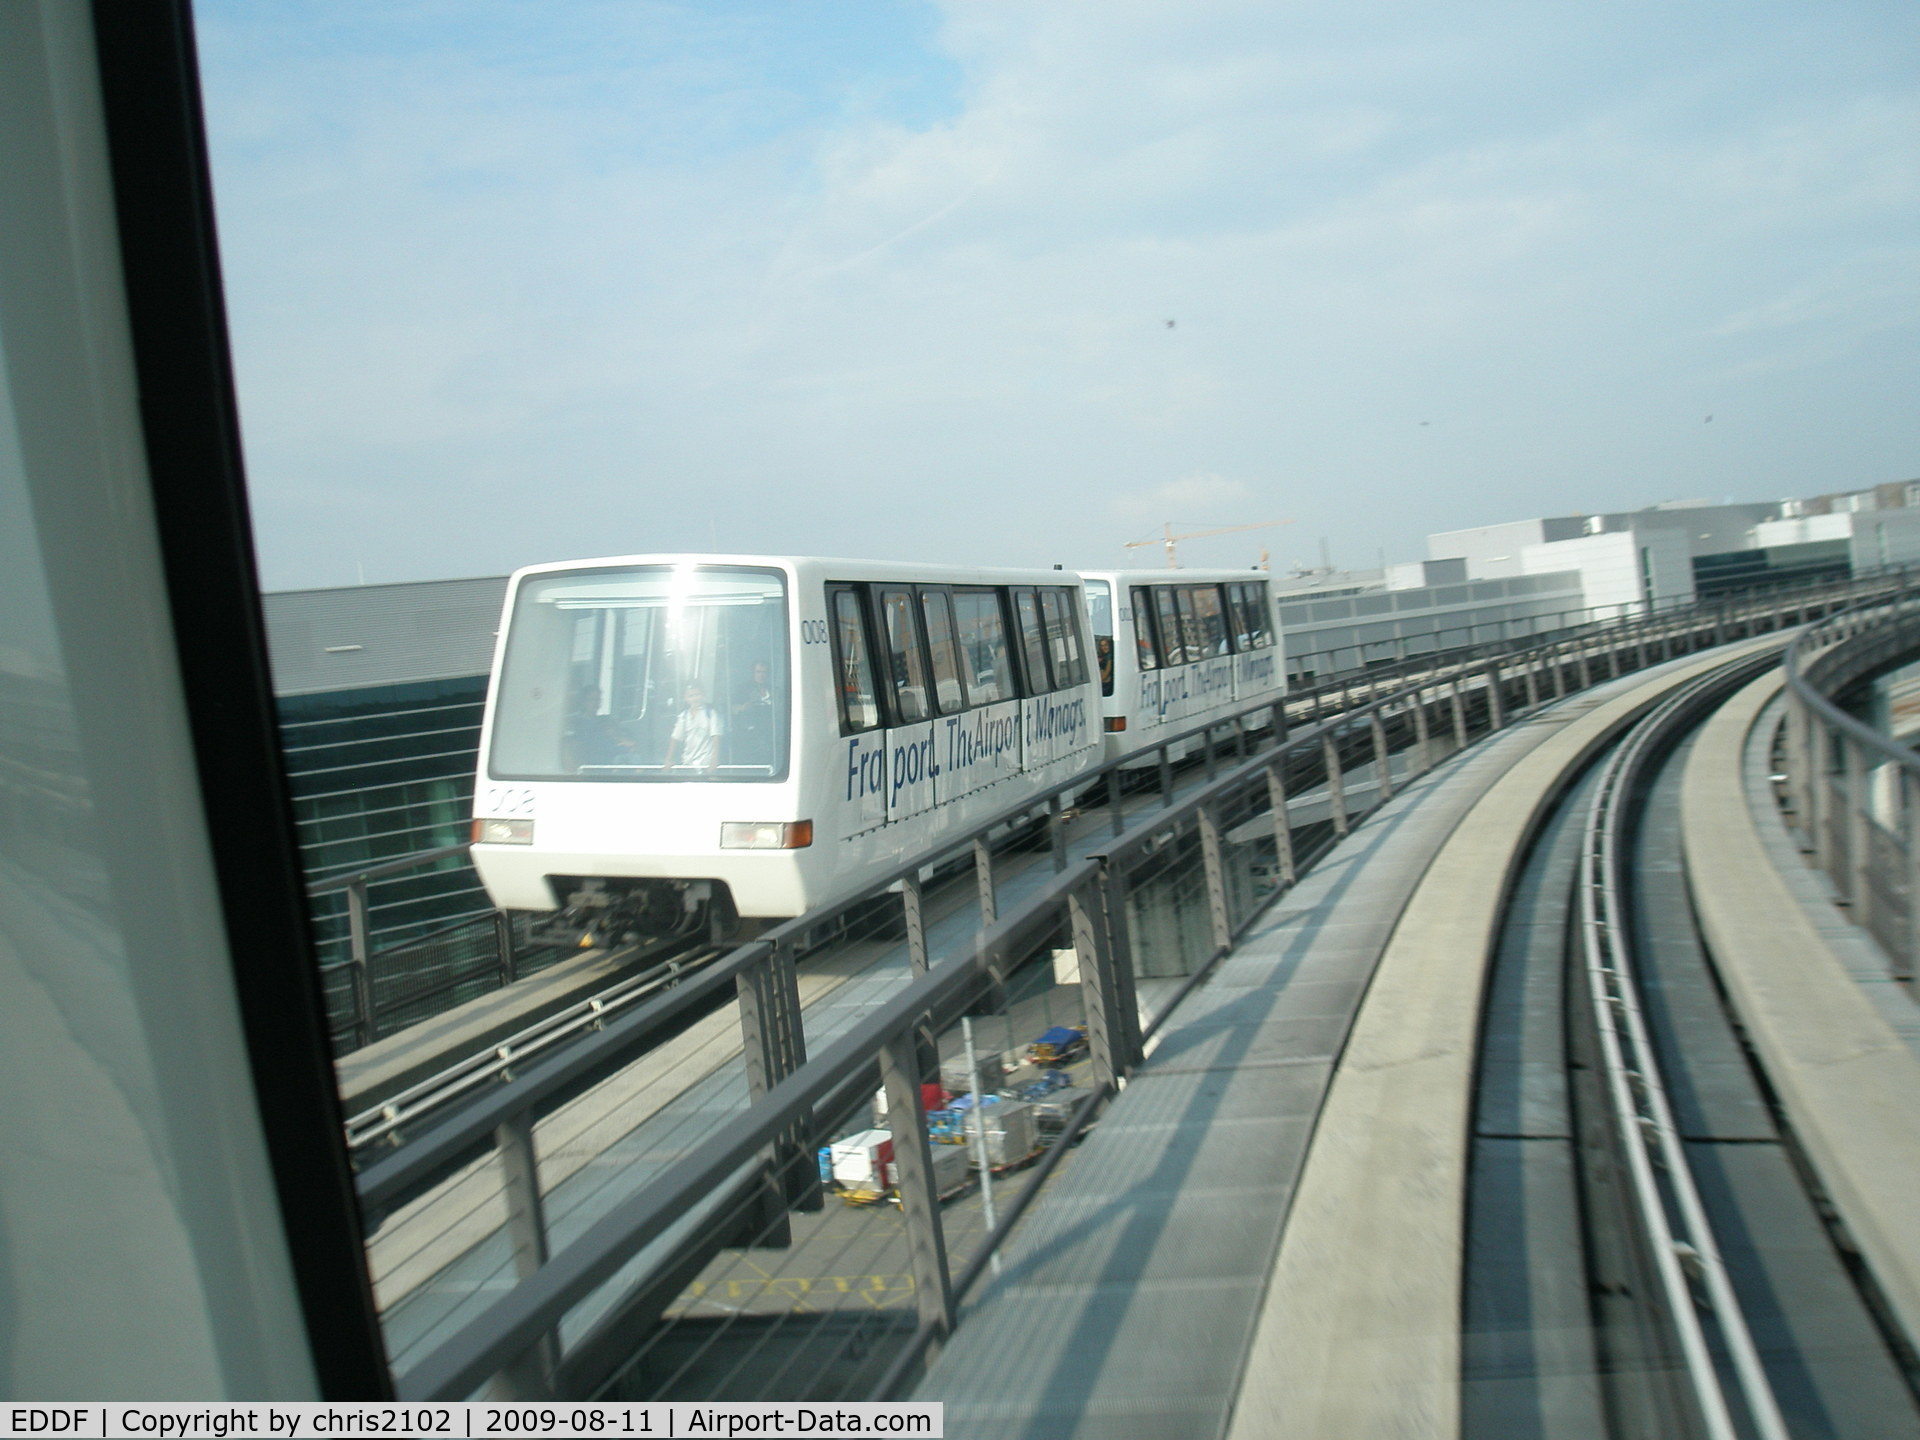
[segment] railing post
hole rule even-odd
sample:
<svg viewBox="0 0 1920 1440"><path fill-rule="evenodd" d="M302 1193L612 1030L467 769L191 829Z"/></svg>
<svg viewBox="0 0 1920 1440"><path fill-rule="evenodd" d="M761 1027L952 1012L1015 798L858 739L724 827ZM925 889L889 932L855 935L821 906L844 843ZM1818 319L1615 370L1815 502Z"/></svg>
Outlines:
<svg viewBox="0 0 1920 1440"><path fill-rule="evenodd" d="M1900 787L1903 806L1903 834L1906 864L1906 952L1903 964L1896 966L1896 978L1907 982L1920 972L1920 780L1903 766L1900 771Z"/></svg>
<svg viewBox="0 0 1920 1440"><path fill-rule="evenodd" d="M915 1283L917 1312L922 1326L934 1329L937 1345L951 1333L955 1316L950 1274L925 1117L922 1109L919 1049L913 1028L897 1033L882 1049L880 1059L892 1141L897 1186L909 1248L909 1268Z"/></svg>
<svg viewBox="0 0 1920 1440"><path fill-rule="evenodd" d="M1430 750L1429 719L1427 712L1424 687L1416 687L1412 697L1412 714L1415 731L1415 745L1414 776L1425 774L1433 766Z"/></svg>
<svg viewBox="0 0 1920 1440"><path fill-rule="evenodd" d="M523 1280L533 1275L547 1262L549 1251L531 1113L523 1109L502 1121L496 1128L494 1137L501 1170L502 1193L507 1212L507 1229L515 1277ZM497 1400L541 1399L553 1395L552 1378L558 1359L557 1337L551 1331L502 1370L487 1389L488 1397Z"/></svg>
<svg viewBox="0 0 1920 1440"><path fill-rule="evenodd" d="M1275 833L1276 857L1282 889L1290 888L1297 882L1297 872L1291 836L1291 827L1283 771L1285 758L1277 758L1266 767L1267 782L1270 806Z"/></svg>
<svg viewBox="0 0 1920 1440"><path fill-rule="evenodd" d="M915 977L927 973L929 964L925 925L923 888L917 872L909 872L900 879L902 908L911 970Z"/></svg>
<svg viewBox="0 0 1920 1440"><path fill-rule="evenodd" d="M1120 769L1117 764L1107 770L1105 783L1110 820L1111 835L1118 836L1124 832L1123 796Z"/></svg>
<svg viewBox="0 0 1920 1440"><path fill-rule="evenodd" d="M1225 953L1231 947L1233 929L1227 891L1224 855L1224 844L1218 821L1211 805L1203 805L1197 813L1215 954Z"/></svg>
<svg viewBox="0 0 1920 1440"><path fill-rule="evenodd" d="M1505 709L1501 689L1500 665L1495 661L1486 668L1487 683L1486 687L1489 705L1489 724L1490 732L1505 728Z"/></svg>
<svg viewBox="0 0 1920 1440"><path fill-rule="evenodd" d="M1157 768L1162 802L1163 806L1170 806L1173 802L1173 782L1171 761L1167 745L1163 744L1157 750Z"/></svg>
<svg viewBox="0 0 1920 1440"><path fill-rule="evenodd" d="M1812 789L1812 803L1810 815L1815 863L1832 878L1835 868L1832 816L1833 790L1831 778L1832 739L1819 715L1809 713L1809 782Z"/></svg>
<svg viewBox="0 0 1920 1440"><path fill-rule="evenodd" d="M1523 665L1523 674L1526 697L1526 709L1530 712L1538 708L1540 701L1540 697L1537 670L1540 662L1537 655L1529 654L1525 659Z"/></svg>
<svg viewBox="0 0 1920 1440"><path fill-rule="evenodd" d="M509 985L517 980L517 956L515 952L512 918L509 911L495 911L496 940L499 959L499 971L502 985Z"/></svg>
<svg viewBox="0 0 1920 1440"><path fill-rule="evenodd" d="M1331 732L1322 735L1323 756L1326 773L1330 815L1336 836L1345 836L1350 828L1345 806L1340 757Z"/></svg>
<svg viewBox="0 0 1920 1440"><path fill-rule="evenodd" d="M1211 783L1215 778L1216 770L1216 762L1214 738L1214 728L1210 723L1203 731L1204 778L1207 783Z"/></svg>
<svg viewBox="0 0 1920 1440"><path fill-rule="evenodd" d="M1551 666L1554 698L1557 700L1565 698L1564 645L1557 642L1549 647L1545 658L1547 663Z"/></svg>
<svg viewBox="0 0 1920 1440"><path fill-rule="evenodd" d="M365 879L355 879L346 887L350 948L350 974L357 1024L364 1045L381 1038L370 970L370 933L368 910L368 887Z"/></svg>
<svg viewBox="0 0 1920 1440"><path fill-rule="evenodd" d="M1870 877L1872 866L1872 851L1869 827L1871 822L1868 788L1869 774L1865 746L1849 735L1843 742L1847 773L1846 795L1848 808L1846 831L1848 854L1846 887L1851 905L1852 919L1864 928L1869 927L1872 903Z"/></svg>
<svg viewBox="0 0 1920 1440"><path fill-rule="evenodd" d="M1589 659L1590 643L1585 640L1576 643L1576 657L1580 688L1584 690L1591 688L1593 684L1592 671Z"/></svg>
<svg viewBox="0 0 1920 1440"><path fill-rule="evenodd" d="M1048 799L1048 837L1053 869L1057 872L1064 871L1068 863L1064 816L1061 797L1057 794Z"/></svg>
<svg viewBox="0 0 1920 1440"><path fill-rule="evenodd" d="M1457 674L1450 683L1451 716L1457 749L1464 752L1469 742L1469 734L1460 680Z"/></svg>
<svg viewBox="0 0 1920 1440"><path fill-rule="evenodd" d="M797 990L790 957L783 947L769 945L767 954L735 978L749 1099L757 1101L806 1061ZM805 1136L811 1125L802 1119L765 1151L760 1203L748 1228L759 1243L778 1247L791 1243L787 1213L790 1203L806 1203L818 1180L803 1165Z"/></svg>
<svg viewBox="0 0 1920 1440"><path fill-rule="evenodd" d="M1105 883L1112 871L1104 866L1101 877L1075 889L1069 896L1070 933L1079 967L1094 1083L1110 1083L1124 1078L1137 1060L1139 1027L1136 1002L1132 997L1130 965L1123 975L1112 939L1123 920L1111 904L1113 888Z"/></svg>
<svg viewBox="0 0 1920 1440"><path fill-rule="evenodd" d="M1385 728L1380 708L1376 708L1369 714L1369 726L1372 737L1378 796L1378 803L1384 803L1392 798L1394 792L1391 771L1391 760Z"/></svg>
<svg viewBox="0 0 1920 1440"><path fill-rule="evenodd" d="M973 853L977 895L982 929L991 926L997 919L997 906L991 849L985 836L978 836L973 842Z"/></svg>
<svg viewBox="0 0 1920 1440"><path fill-rule="evenodd" d="M1814 850L1814 814L1812 794L1813 754L1811 747L1812 715L1797 690L1790 685L1787 690L1787 730L1785 752L1786 769L1793 798L1793 827L1799 834L1798 845L1803 854Z"/></svg>

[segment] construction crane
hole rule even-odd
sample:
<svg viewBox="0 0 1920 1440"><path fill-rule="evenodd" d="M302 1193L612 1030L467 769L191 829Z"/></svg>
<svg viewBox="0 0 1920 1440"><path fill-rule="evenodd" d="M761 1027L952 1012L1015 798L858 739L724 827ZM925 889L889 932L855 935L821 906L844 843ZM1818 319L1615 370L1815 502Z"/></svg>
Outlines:
<svg viewBox="0 0 1920 1440"><path fill-rule="evenodd" d="M1130 549L1156 545L1164 546L1168 568L1179 568L1176 551L1177 542L1199 538L1281 526L1294 523L1290 518L1286 520L1208 529L1174 535L1171 521L1163 525L1163 537L1126 543L1125 548Z"/></svg>

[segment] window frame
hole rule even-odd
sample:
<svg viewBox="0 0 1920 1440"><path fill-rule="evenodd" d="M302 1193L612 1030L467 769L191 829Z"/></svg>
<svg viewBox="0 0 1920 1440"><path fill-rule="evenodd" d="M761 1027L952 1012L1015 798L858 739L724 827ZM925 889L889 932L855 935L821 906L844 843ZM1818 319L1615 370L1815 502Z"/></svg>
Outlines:
<svg viewBox="0 0 1920 1440"><path fill-rule="evenodd" d="M916 586L911 581L876 582L871 588L876 634L884 641L881 652L887 660L888 681L885 687L889 728L930 723L939 713L934 693L928 677L928 649L921 618ZM893 638L888 622L888 603L894 595L904 599L910 635L918 662L919 682L925 713L917 717L907 717L900 704L900 692L909 682L895 676Z"/></svg>
<svg viewBox="0 0 1920 1440"><path fill-rule="evenodd" d="M951 602L951 588L944 586L917 586L919 619L923 632L930 682L929 693L935 717L963 714L972 707L959 649L958 634ZM942 679L938 672L938 646L931 621L935 609L943 619L946 629L945 645L952 670L951 678L957 699L953 706L945 705L941 693Z"/></svg>
<svg viewBox="0 0 1920 1440"><path fill-rule="evenodd" d="M1008 587L993 585L958 585L948 588L955 629L956 653L962 657L962 675L971 708L1017 701L1020 697L1021 685L1015 657L1016 643L1012 628L1008 623ZM1002 659L998 675L999 696L975 699L974 666L967 653L960 617L960 600L962 596L988 598L999 621L999 653Z"/></svg>
<svg viewBox="0 0 1920 1440"><path fill-rule="evenodd" d="M830 650L837 707L843 736L869 733L887 728L887 712L873 659L878 650L874 643L872 616L864 585L848 582L828 582L825 587L831 644ZM846 661L842 648L842 622L840 603L842 596L850 600L867 670L868 700L876 717L870 725L856 725L849 711L845 686Z"/></svg>

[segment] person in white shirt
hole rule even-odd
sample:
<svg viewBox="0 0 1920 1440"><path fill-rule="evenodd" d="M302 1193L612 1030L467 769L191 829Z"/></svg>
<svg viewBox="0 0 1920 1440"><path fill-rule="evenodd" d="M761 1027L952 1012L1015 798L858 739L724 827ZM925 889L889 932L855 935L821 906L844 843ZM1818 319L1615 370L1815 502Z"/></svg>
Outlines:
<svg viewBox="0 0 1920 1440"><path fill-rule="evenodd" d="M687 687L684 693L685 704L672 729L665 765L669 770L677 766L712 773L717 767L722 726L717 712L708 705L703 687L695 684Z"/></svg>

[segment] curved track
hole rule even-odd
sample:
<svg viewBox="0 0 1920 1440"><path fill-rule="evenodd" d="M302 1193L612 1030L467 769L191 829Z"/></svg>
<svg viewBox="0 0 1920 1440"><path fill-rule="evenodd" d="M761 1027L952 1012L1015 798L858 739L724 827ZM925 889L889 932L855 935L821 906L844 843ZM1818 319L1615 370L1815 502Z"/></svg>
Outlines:
<svg viewBox="0 0 1920 1440"><path fill-rule="evenodd" d="M1913 1242L1865 1257L1848 1220L1852 1179L1825 1156L1824 1131L1846 1129L1844 1117L1803 1138L1764 1057L1731 1011L1688 884L1681 799L1697 729L1771 661L1771 646L1738 646L1678 669L1576 719L1511 768L1437 850L1380 961L1322 1109L1279 1252L1230 1433L1237 1435L1698 1436L1920 1436L1911 1346L1896 1303L1912 1270Z"/></svg>

